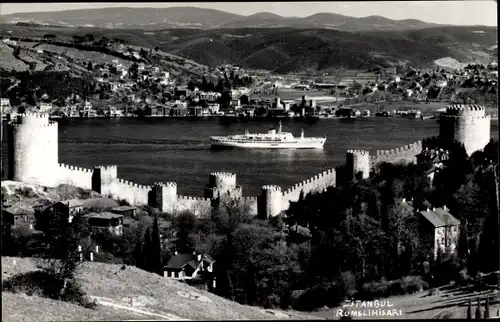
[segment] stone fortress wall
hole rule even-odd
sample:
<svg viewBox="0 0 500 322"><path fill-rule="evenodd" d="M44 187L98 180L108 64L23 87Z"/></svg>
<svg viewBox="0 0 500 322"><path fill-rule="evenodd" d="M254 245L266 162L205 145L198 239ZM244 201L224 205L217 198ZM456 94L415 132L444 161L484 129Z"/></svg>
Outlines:
<svg viewBox="0 0 500 322"><path fill-rule="evenodd" d="M204 197L179 196L177 192L177 182L155 183L151 186L141 185L118 178L118 170L116 165L98 166L91 170L58 163L58 123L50 121L48 115L34 114L25 114L9 124L9 179L22 182L52 187L62 184L68 184L87 189L91 189L102 194L126 201L132 205L150 205L170 214L188 210L198 215L218 205L220 201L229 198L237 199L248 206L251 213L264 218L275 216L288 209L290 203L298 200L302 191L304 195L323 191L330 187L336 187L336 169L330 169L297 184L285 191L275 185L264 185L259 196L244 197L242 187L237 185L235 173L217 172L209 174L208 183L204 188ZM484 108L477 106L452 105L447 108L447 112L440 118L440 139L457 140L464 143L469 154L476 150L483 149L490 139L490 117L486 116ZM375 165L381 162L414 162L416 157L426 145L425 140L396 149L377 151L372 157L367 150L348 150L346 154L346 168L354 173L362 172L362 178L367 178Z"/></svg>
<svg viewBox="0 0 500 322"><path fill-rule="evenodd" d="M483 149L490 139L490 127L491 119L489 115L486 115L486 111L484 107L479 105L468 105L456 104L447 106L446 112L440 119L439 136L444 140L451 142L455 140L463 143L467 152L469 155L478 150Z"/></svg>

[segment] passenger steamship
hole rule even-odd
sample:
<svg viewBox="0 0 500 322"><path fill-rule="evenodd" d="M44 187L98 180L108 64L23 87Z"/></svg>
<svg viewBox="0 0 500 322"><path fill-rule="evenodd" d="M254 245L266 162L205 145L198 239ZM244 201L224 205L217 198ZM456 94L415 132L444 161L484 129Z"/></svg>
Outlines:
<svg viewBox="0 0 500 322"><path fill-rule="evenodd" d="M303 129L300 137L296 138L290 133L286 132L282 132L282 127L281 122L279 122L277 128L270 129L267 133L248 133L248 131L244 134L225 136L210 136L211 148L229 148L252 149L322 149L326 140L326 137L313 137L305 138Z"/></svg>

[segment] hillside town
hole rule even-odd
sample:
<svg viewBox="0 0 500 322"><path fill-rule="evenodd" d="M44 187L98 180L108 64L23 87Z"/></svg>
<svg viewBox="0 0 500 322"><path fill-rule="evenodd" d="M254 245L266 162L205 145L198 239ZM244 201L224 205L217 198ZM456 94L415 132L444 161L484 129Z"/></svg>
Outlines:
<svg viewBox="0 0 500 322"><path fill-rule="evenodd" d="M1 44L16 51L27 52L38 59L68 60L91 79L88 94L73 92L66 96L51 97L42 86L25 97L16 97L16 81L12 77L3 80L6 90L2 92L1 104L3 117L33 110L48 113L54 117L72 118L77 117L138 117L227 116L304 116L304 113L325 117L343 116L347 108L354 109L357 114L372 115L384 112L378 107L366 107L365 111L358 111L355 105L390 102L406 102L421 103L462 101L466 103L475 103L493 107L497 100L498 67L496 61L489 64L469 64L460 69L438 68L427 70L418 70L408 65L363 72L340 71L338 75L298 76L276 75L263 71L246 70L238 66L227 65L219 66L197 77L182 75L174 76L170 70L152 62L157 49L137 48L104 39L98 40L116 53L135 60L114 59L106 64L67 57L46 50L26 47L9 38L3 38ZM92 34L72 40L76 42L93 41ZM46 35L40 42L50 44L54 35ZM387 112L394 115L402 115L392 110Z"/></svg>

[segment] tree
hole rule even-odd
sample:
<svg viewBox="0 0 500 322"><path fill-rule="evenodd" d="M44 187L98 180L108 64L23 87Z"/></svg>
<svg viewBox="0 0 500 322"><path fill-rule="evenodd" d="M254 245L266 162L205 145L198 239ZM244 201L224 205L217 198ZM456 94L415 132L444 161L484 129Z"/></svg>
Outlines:
<svg viewBox="0 0 500 322"><path fill-rule="evenodd" d="M153 268L152 255L151 257L152 251L152 236L150 227L148 227L145 234L144 241L142 248L142 250L144 257L144 267L143 269L149 272L153 272Z"/></svg>
<svg viewBox="0 0 500 322"><path fill-rule="evenodd" d="M461 267L465 266L469 252L469 246L467 228L467 221L466 221L460 225L459 240L458 238L457 247L457 252L460 263L463 266Z"/></svg>
<svg viewBox="0 0 500 322"><path fill-rule="evenodd" d="M38 227L43 232L42 237L42 243L44 247L39 255L38 267L61 282L61 290L63 291L67 282L73 279L77 268L80 263L80 254L84 254L88 251L89 247L90 227L87 220L82 214L78 214L73 217L72 222L69 222L67 217L63 216L59 216L52 213L47 213L46 218ZM81 253L79 251L79 245L81 248Z"/></svg>
<svg viewBox="0 0 500 322"><path fill-rule="evenodd" d="M197 218L193 213L189 212L182 212L175 217L173 224L177 232L176 246L176 250L181 253L190 253L194 251L195 243L193 234L197 225Z"/></svg>
<svg viewBox="0 0 500 322"><path fill-rule="evenodd" d="M93 70L93 66L91 61L89 61L87 65L87 70L92 71Z"/></svg>
<svg viewBox="0 0 500 322"><path fill-rule="evenodd" d="M159 229L157 216L155 216L153 223L152 230L151 251L150 258L152 265L152 271L162 276L163 276L163 270L161 266L162 265L161 258L161 246Z"/></svg>

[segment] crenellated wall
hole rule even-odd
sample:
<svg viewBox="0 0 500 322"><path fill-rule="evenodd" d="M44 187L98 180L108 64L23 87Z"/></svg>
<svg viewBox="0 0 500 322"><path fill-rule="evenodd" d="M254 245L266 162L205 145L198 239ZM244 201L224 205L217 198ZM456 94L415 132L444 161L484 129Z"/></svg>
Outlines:
<svg viewBox="0 0 500 322"><path fill-rule="evenodd" d="M354 175L360 172L362 173L362 178L365 179L369 178L371 165L369 151L365 150L348 150L346 154L346 167L352 175Z"/></svg>
<svg viewBox="0 0 500 322"><path fill-rule="evenodd" d="M115 198L120 199L127 201L130 205L149 205L149 195L152 188L151 186L141 185L128 181L120 179L117 179L113 184L108 181L103 182L104 189L112 186L114 190L108 190L110 195L111 195ZM105 176L105 179L109 179L109 178Z"/></svg>
<svg viewBox="0 0 500 322"><path fill-rule="evenodd" d="M54 187L59 184L59 177L58 172L59 168L58 157L58 123L49 120L48 114L30 113L19 115L20 116L8 123L8 148L10 157L9 160L9 179L26 183Z"/></svg>
<svg viewBox="0 0 500 322"><path fill-rule="evenodd" d="M275 185L266 185L262 187L262 193L258 201L258 212L259 216L263 219L267 219L267 218L279 215L282 211L283 205L282 207L283 195L280 187Z"/></svg>
<svg viewBox="0 0 500 322"><path fill-rule="evenodd" d="M207 198L200 197L184 196L178 196L177 201L175 208L176 213L184 211L189 211L198 216L204 213L208 213L212 206L211 199Z"/></svg>
<svg viewBox="0 0 500 322"><path fill-rule="evenodd" d="M290 203L298 200L302 191L305 195L326 190L327 188L336 186L336 169L330 169L297 184L283 192L279 186L267 185L262 187L261 195L257 197L243 197L241 186L236 184L236 174L224 172L210 173L208 183L204 188L204 198L177 195L177 186L176 182L156 183L152 186L141 185L118 178L117 165L98 166L93 169L86 169L58 163L58 127L56 122L51 122L46 114L23 114L16 120L9 123L9 179L44 186L56 186L60 184L68 184L87 189L91 189L102 194L125 200L132 205L148 205L173 214L183 211L190 211L199 215L218 205L223 198L231 198L239 200L250 208L250 213L265 218L275 216L288 209ZM346 156L346 167L355 172L363 171L363 178L367 178L372 168L380 162L394 163L399 161L414 162L425 146L435 141L457 140L465 144L468 154L484 147L490 139L490 117L485 115L485 109L480 106L471 105L463 106L448 106L446 113L440 117L440 134L438 138L430 138L392 150L379 150L372 156L365 150L348 150Z"/></svg>
<svg viewBox="0 0 500 322"><path fill-rule="evenodd" d="M92 189L92 181L93 169L82 168L74 166L64 164L60 163L59 166L59 184L66 184L76 186L85 189Z"/></svg>
<svg viewBox="0 0 500 322"><path fill-rule="evenodd" d="M370 158L372 167L378 164L383 162L392 163L396 163L401 161L410 162L416 163L416 155L420 154L423 149L423 145L422 141L416 141L418 142L394 149L386 150L377 150L375 155Z"/></svg>
<svg viewBox="0 0 500 322"><path fill-rule="evenodd" d="M444 142L449 143L456 141L463 143L468 154L471 155L474 151L483 150L490 140L490 126L491 120L489 115L486 115L485 107L478 105L460 105L456 104L447 106L446 113L442 114L439 119L439 135Z"/></svg>
<svg viewBox="0 0 500 322"><path fill-rule="evenodd" d="M299 199L301 193L303 190L304 196L311 193L320 192L330 187L336 187L336 169L330 169L313 177L296 184L294 186L283 192L282 203L281 201L282 208L282 212L288 209L290 201L295 202Z"/></svg>

